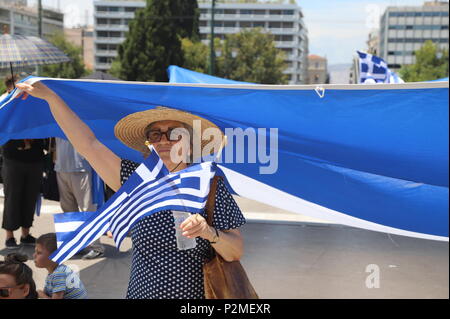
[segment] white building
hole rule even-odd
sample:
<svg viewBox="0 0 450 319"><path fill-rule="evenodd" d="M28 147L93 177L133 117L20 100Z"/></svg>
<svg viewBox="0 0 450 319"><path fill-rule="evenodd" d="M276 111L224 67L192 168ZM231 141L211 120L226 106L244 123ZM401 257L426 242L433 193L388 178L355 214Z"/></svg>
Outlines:
<svg viewBox="0 0 450 319"><path fill-rule="evenodd" d="M399 69L402 65L415 64L415 59L414 52L422 46L426 40L431 40L440 47L449 49L449 7L447 1L426 1L423 6L414 6L388 7L381 18L380 25L380 41L379 45L380 51L380 57L386 61L391 69Z"/></svg>
<svg viewBox="0 0 450 319"><path fill-rule="evenodd" d="M307 30L303 20L303 14L301 9L297 4L263 3L235 3L221 2L217 1L216 6L214 20L214 31L215 37L224 39L227 34L232 34L237 33L246 28L254 28L259 27L268 32L272 33L275 38L275 46L283 50L286 55L286 65L288 66L284 73L289 75L289 84L307 83L308 71L307 61L308 55L308 41ZM208 37L211 30L211 1L199 2L200 14L200 33L202 41L209 43Z"/></svg>
<svg viewBox="0 0 450 319"><path fill-rule="evenodd" d="M289 84L307 83L307 67L308 45L307 30L303 21L303 15L300 7L294 4L256 3L226 3L216 2L214 37L224 38L226 34L238 33L241 29L259 27L274 34L276 47L282 49L286 54L288 68L284 72L290 76ZM95 71L107 71L117 54L117 48L125 39L125 34L128 30L128 22L134 18L134 12L139 8L145 7L146 1L123 1L106 0L102 1L94 1L94 22L95 28L94 37ZM210 34L211 2L199 2L200 14L199 28L202 41L208 44L208 35Z"/></svg>
<svg viewBox="0 0 450 319"><path fill-rule="evenodd" d="M0 0L0 33L6 28L10 34L32 36L38 36L38 16L37 7L28 7L26 1L20 1ZM64 14L55 9L43 8L42 17L42 33L44 38L49 38L56 32L63 32L64 28Z"/></svg>

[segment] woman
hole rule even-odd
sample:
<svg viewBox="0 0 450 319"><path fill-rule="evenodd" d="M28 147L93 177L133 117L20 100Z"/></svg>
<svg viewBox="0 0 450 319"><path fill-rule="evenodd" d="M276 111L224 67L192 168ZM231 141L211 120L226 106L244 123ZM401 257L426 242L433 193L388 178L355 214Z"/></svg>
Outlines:
<svg viewBox="0 0 450 319"><path fill-rule="evenodd" d="M41 188L44 164L44 149L48 148L44 139L26 139L24 140L11 140L2 146L3 156L2 176L3 176L5 198L3 216L2 228L6 230L6 239L5 246L9 249L19 249L13 232L21 228L20 244L27 245L34 245L36 240L30 233L30 229L33 225L34 215L36 204Z"/></svg>
<svg viewBox="0 0 450 319"><path fill-rule="evenodd" d="M36 286L32 276L32 270L24 263L27 259L27 256L16 254L9 254L2 263L0 261L0 299L37 299L38 295L36 290Z"/></svg>
<svg viewBox="0 0 450 319"><path fill-rule="evenodd" d="M5 202L4 206L2 228L6 230L6 239L5 246L9 249L17 249L19 247L14 236L14 231L20 228L22 233L20 243L26 245L34 245L35 239L30 233L33 222L35 208L41 186L44 162L44 150L47 146L45 140L39 139L24 139L20 140L11 140L2 146L3 162L1 174L4 185ZM6 95L13 91L17 77L8 76L5 80L5 85L7 89Z"/></svg>
<svg viewBox="0 0 450 319"><path fill-rule="evenodd" d="M174 223L171 211L161 211L140 220L132 229L133 254L130 280L126 298L204 298L202 266L211 247L227 261L239 260L243 252L243 241L238 228L245 223L244 217L223 182L219 180L215 200L214 219L213 228L206 223L206 213L191 215L181 226L184 236L196 238L197 246L189 250L177 250L176 245ZM115 134L123 142L130 147L140 151L144 154L148 153L146 141L154 146L169 171L175 172L186 168L189 161L176 159L171 151L183 142L179 135L170 133L178 129L192 130L194 120L199 120L203 131L208 128L217 126L203 118L184 112L162 108L131 114L120 121L115 128ZM16 86L25 92L23 98L29 95L46 100L55 119L78 152L84 156L101 177L116 192L137 167L137 163L121 159L96 139L90 128L77 117L57 94L38 81L33 86L22 83ZM192 153L188 151L187 157L192 158Z"/></svg>

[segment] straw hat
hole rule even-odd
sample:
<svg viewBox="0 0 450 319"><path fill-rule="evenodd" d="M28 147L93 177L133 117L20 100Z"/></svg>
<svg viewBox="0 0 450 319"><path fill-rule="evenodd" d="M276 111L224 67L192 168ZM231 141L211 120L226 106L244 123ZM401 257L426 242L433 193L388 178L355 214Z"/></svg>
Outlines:
<svg viewBox="0 0 450 319"><path fill-rule="evenodd" d="M122 143L140 152L145 154L149 152L148 148L145 144L146 140L145 129L153 122L169 120L178 121L186 124L193 128L193 120L199 120L201 124L201 137L206 129L211 128L216 128L221 135L220 143L225 140L223 132L218 126L208 120L190 113L166 107L159 106L154 109L133 113L123 118L116 124L114 129L115 135ZM201 149L213 140L212 136L210 140L201 140ZM194 140L199 138L200 137L194 136ZM219 145L213 149L218 149ZM195 134L200 132L193 132Z"/></svg>

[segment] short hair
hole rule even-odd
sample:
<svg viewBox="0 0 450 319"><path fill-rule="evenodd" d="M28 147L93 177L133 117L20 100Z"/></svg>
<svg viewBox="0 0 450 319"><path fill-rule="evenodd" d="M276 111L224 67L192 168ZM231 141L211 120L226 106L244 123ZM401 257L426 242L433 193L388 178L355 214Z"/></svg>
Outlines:
<svg viewBox="0 0 450 319"><path fill-rule="evenodd" d="M4 82L4 83L7 88L10 87L14 86L15 82L16 83L18 79L17 75L9 75L5 77Z"/></svg>
<svg viewBox="0 0 450 319"><path fill-rule="evenodd" d="M14 277L15 283L18 285L29 284L29 294L24 298L29 299L38 299L38 295L36 289L36 285L33 279L33 273L31 268L24 263L28 260L26 255L19 254L15 253L11 253L5 257L3 262L0 262L0 274L5 274Z"/></svg>
<svg viewBox="0 0 450 319"><path fill-rule="evenodd" d="M56 234L54 233L46 233L48 234L41 235L36 241L36 243L41 245L50 253L51 253L57 250L57 241Z"/></svg>

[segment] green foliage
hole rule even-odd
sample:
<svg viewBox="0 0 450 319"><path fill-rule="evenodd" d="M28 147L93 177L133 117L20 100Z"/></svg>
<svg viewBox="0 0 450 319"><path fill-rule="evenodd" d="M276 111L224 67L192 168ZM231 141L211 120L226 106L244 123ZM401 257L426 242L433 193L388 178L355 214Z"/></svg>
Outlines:
<svg viewBox="0 0 450 319"><path fill-rule="evenodd" d="M70 62L60 63L56 64L46 65L42 67L42 76L48 77L61 78L65 78L76 79L88 74L88 72L85 68L82 58L81 48L67 41L62 33L56 33L50 38L50 42L63 51L71 60Z"/></svg>
<svg viewBox="0 0 450 319"><path fill-rule="evenodd" d="M183 67L187 69L202 73L207 73L209 65L209 47L201 42L199 41L194 42L187 38L183 38L181 44L182 42L182 47L184 58L184 62Z"/></svg>
<svg viewBox="0 0 450 319"><path fill-rule="evenodd" d="M1 81L0 82L0 95L1 95L6 92L6 87L3 80Z"/></svg>
<svg viewBox="0 0 450 319"><path fill-rule="evenodd" d="M262 28L244 30L237 34L228 35L224 41L216 38L214 43L215 51L220 53L216 59L215 76L240 81L264 84L286 84L288 80L287 75L283 74L284 69L286 68L284 63L285 57L284 52L274 47L273 35L262 32ZM207 74L209 70L210 48L201 42L193 42L183 38L182 45L185 63L183 67L188 69Z"/></svg>
<svg viewBox="0 0 450 319"><path fill-rule="evenodd" d="M416 63L412 65L404 65L399 71L400 77L406 82L414 82L435 80L441 78L448 77L449 71L448 61L449 57L448 53L448 49L438 49L437 45L430 40L425 42L421 48L415 52L416 59Z"/></svg>
<svg viewBox="0 0 450 319"><path fill-rule="evenodd" d="M114 66L112 74L122 79L132 81L148 81L165 82L168 80L166 70L169 65L183 65L184 61L180 37L185 37L198 38L198 6L196 0L147 0L146 7L136 11L135 18L129 23L129 31L125 40L119 47L117 61Z"/></svg>
<svg viewBox="0 0 450 319"><path fill-rule="evenodd" d="M220 48L221 54L216 60L216 66L218 76L240 81L250 82L262 84L286 84L288 80L287 75L282 73L286 67L284 62L285 58L285 53L275 47L273 35L264 32L259 28L255 29L246 29L237 34L228 35L226 39L222 43Z"/></svg>

